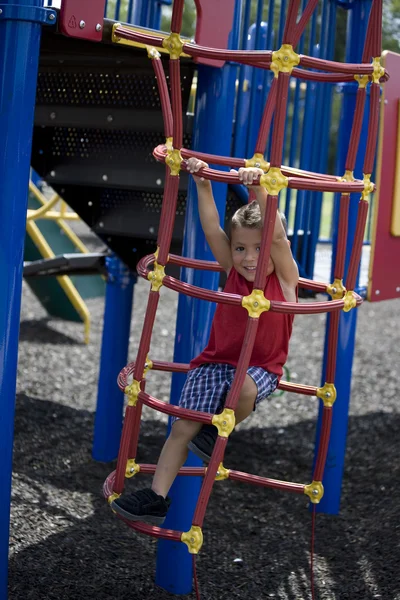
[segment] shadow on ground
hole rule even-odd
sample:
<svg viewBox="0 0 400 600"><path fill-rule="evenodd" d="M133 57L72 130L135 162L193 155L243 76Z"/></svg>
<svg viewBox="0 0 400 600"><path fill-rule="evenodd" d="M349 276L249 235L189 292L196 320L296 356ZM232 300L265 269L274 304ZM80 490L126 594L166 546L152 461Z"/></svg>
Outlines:
<svg viewBox="0 0 400 600"><path fill-rule="evenodd" d="M92 413L21 395L17 401L12 512L11 556L9 583L11 600L75 600L86 598L128 600L162 600L174 597L154 585L156 541L135 533L114 517L101 494L102 483L115 464L96 464L91 458ZM397 574L400 557L398 491L400 484L398 453L395 443L400 425L400 416L382 412L349 419L349 447L343 493L343 507L340 517L318 515L316 535L316 598L323 600L371 600L376 598L391 600L400 598L400 579ZM260 599L269 598L300 600L311 598L309 578L309 551L311 520L304 497L226 481L216 484L206 516L203 547L198 559L198 573L202 600ZM295 481L308 481L313 449L314 423L307 421L282 429L268 428L235 432L228 447L225 464L244 471ZM155 462L163 439L163 427L157 422L143 423L138 461ZM129 485L142 486L145 476Z"/></svg>

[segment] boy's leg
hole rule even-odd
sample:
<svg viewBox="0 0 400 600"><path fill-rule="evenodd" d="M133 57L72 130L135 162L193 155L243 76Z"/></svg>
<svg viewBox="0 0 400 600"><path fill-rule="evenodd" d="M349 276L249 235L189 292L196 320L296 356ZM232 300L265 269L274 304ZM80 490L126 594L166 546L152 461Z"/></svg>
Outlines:
<svg viewBox="0 0 400 600"><path fill-rule="evenodd" d="M184 463L188 454L187 443L200 431L201 423L183 420L179 419L173 424L170 435L165 443L159 459L153 480L152 487L143 489L128 495L124 494L113 501L111 505L113 509L127 520L140 521L160 526L164 521L170 504L167 494L179 470Z"/></svg>
<svg viewBox="0 0 400 600"><path fill-rule="evenodd" d="M235 412L235 423L239 423L252 413L257 398L258 390L256 383L247 373L241 390ZM189 449L202 459L207 462L209 461L218 435L218 431L216 427L212 425L203 425L200 432L188 445Z"/></svg>
<svg viewBox="0 0 400 600"><path fill-rule="evenodd" d="M188 453L187 445L200 430L202 423L180 419L178 419L173 425L169 436L164 445L158 461L152 484L152 490L165 498L178 472L186 460Z"/></svg>
<svg viewBox="0 0 400 600"><path fill-rule="evenodd" d="M236 424L241 422L245 419L253 412L258 392L258 389L256 384L252 377L246 374L245 380L240 393L237 406L235 412L235 418Z"/></svg>

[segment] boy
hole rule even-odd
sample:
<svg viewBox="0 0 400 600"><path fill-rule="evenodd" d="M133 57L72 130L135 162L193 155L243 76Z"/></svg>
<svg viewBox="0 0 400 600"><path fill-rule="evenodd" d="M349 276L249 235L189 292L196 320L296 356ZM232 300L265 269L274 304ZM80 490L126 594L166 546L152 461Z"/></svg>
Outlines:
<svg viewBox="0 0 400 600"><path fill-rule="evenodd" d="M254 179L263 174L262 169L252 168L239 169L239 177L244 184L255 190L256 200L240 208L232 218L230 240L221 228L210 182L195 174L208 164L195 158L189 158L187 165L197 184L199 213L204 234L216 260L226 270L228 277L224 291L244 295L250 294L252 290L261 242L267 195L264 188L252 185ZM179 403L181 407L215 414L221 412L234 377L247 321L247 312L241 307L218 304L214 318L208 344L202 353L192 361ZM151 487L117 499L112 502L112 508L126 519L160 525L164 522L170 503L167 494L179 470L186 460L189 449L204 460L209 462L218 434L215 426L174 418L171 432L162 449ZM271 395L276 388L288 353L288 346L292 328L293 315L268 312L260 316L257 334L246 378L240 393L235 415L236 423L243 421L255 408L259 401ZM292 256L281 214L277 212L264 292L268 299L296 302L297 298L298 268Z"/></svg>

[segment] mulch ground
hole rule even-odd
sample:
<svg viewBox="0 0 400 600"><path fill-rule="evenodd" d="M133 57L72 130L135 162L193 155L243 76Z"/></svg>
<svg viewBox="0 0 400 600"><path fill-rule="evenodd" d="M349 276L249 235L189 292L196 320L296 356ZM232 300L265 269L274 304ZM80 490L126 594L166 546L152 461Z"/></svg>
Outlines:
<svg viewBox="0 0 400 600"><path fill-rule="evenodd" d="M10 548L9 594L11 600L76 600L81 599L166 600L174 597L154 584L157 542L134 532L113 516L100 491L104 480L116 463L102 464L92 460L91 451L102 325L103 298L88 301L93 320L91 344L84 346L82 325L49 320L29 288L24 284L16 414ZM357 342L341 511L338 516L317 514L315 552L315 595L317 600L400 600L399 416L399 299L378 304L366 304L359 310ZM304 497L228 481L215 484L205 521L203 549L196 560L202 600L264 599L303 600L311 598L310 579L311 516ZM266 402L232 436L226 454L224 466L270 477L308 483L312 466L317 406L315 399L286 394ZM319 385L325 317L297 316L288 363L292 380ZM151 358L165 359L172 358L177 295L164 289L151 347ZM156 462L165 434L165 417L145 409L138 453L138 462ZM141 281L136 285L130 356L134 360L148 291L148 282ZM169 375L153 373L149 381L148 391L161 399L169 399ZM140 476L128 485L141 487L147 476ZM185 597L195 599L195 592Z"/></svg>

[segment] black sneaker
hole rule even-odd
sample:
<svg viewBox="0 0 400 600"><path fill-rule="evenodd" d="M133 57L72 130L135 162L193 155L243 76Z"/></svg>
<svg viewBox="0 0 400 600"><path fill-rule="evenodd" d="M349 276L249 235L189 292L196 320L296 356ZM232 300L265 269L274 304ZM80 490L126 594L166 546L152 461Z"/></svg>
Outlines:
<svg viewBox="0 0 400 600"><path fill-rule="evenodd" d="M152 489L148 488L133 493L126 496L122 496L114 500L111 504L111 508L117 513L129 521L141 521L150 524L157 525L161 525L164 521L171 502L171 500L155 493Z"/></svg>
<svg viewBox="0 0 400 600"><path fill-rule="evenodd" d="M213 425L203 425L202 428L196 436L188 443L188 447L193 453L204 461L209 462L218 436L218 432L217 428Z"/></svg>

